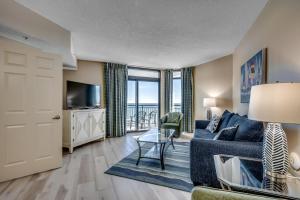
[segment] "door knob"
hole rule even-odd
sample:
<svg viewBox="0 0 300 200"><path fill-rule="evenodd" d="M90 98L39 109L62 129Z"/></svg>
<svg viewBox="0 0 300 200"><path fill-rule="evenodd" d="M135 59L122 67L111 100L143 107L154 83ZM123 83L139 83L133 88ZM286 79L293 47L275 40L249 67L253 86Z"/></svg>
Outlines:
<svg viewBox="0 0 300 200"><path fill-rule="evenodd" d="M58 120L60 119L60 115L56 115L51 119Z"/></svg>

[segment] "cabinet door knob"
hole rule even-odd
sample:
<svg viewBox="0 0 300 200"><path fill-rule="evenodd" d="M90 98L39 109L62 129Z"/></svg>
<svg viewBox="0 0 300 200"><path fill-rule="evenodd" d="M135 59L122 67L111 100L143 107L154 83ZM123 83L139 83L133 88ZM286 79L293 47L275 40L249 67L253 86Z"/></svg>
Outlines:
<svg viewBox="0 0 300 200"><path fill-rule="evenodd" d="M51 119L58 120L60 119L60 115L56 115Z"/></svg>

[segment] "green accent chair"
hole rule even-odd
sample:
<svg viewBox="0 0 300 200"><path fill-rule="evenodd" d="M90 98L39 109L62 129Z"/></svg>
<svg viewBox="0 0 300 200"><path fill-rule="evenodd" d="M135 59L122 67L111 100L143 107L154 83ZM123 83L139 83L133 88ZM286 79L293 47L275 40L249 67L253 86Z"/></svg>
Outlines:
<svg viewBox="0 0 300 200"><path fill-rule="evenodd" d="M227 191L216 189L209 188L205 187L195 187L192 192L192 195L191 199L194 200L268 200L272 199L274 200L275 198L268 197L266 196L262 196L251 194L244 193L238 192Z"/></svg>
<svg viewBox="0 0 300 200"><path fill-rule="evenodd" d="M174 138L179 138L181 134L182 126L182 120L183 114L179 112L172 112L165 114L160 120L160 128L167 129L171 129L175 130Z"/></svg>

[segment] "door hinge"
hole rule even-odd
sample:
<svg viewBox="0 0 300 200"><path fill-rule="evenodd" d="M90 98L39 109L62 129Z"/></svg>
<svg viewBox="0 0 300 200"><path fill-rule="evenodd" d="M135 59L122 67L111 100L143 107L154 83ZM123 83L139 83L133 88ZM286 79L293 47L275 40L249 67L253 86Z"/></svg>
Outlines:
<svg viewBox="0 0 300 200"><path fill-rule="evenodd" d="M75 129L73 125L72 129L74 130Z"/></svg>

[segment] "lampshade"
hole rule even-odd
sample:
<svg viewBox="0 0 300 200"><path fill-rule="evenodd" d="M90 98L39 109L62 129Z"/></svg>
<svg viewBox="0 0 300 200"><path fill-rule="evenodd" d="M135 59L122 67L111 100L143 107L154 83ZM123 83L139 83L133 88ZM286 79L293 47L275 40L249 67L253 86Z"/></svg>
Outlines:
<svg viewBox="0 0 300 200"><path fill-rule="evenodd" d="M207 108L212 107L216 107L217 105L217 99L215 98L204 98L203 101L203 107Z"/></svg>
<svg viewBox="0 0 300 200"><path fill-rule="evenodd" d="M274 84L266 84L262 85L252 86L251 91L249 110L248 117L255 120L267 122L280 123L289 123L300 124L300 83L276 83Z"/></svg>

